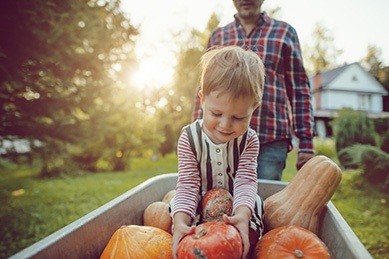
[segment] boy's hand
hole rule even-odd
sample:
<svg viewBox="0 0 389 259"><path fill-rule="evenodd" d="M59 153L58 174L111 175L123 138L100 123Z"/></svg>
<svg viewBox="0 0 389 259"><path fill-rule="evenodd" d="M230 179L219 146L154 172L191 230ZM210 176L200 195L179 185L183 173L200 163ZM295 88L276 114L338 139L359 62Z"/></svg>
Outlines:
<svg viewBox="0 0 389 259"><path fill-rule="evenodd" d="M238 230L242 239L243 245L243 251L242 258L246 258L248 254L250 248L249 233L249 220L251 216L251 212L249 208L243 206L241 207L240 207L236 210L235 215L231 216L223 215L224 222L234 225Z"/></svg>
<svg viewBox="0 0 389 259"><path fill-rule="evenodd" d="M195 227L193 226L189 226L190 220L190 218L186 215L176 215L174 222L173 232L172 249L173 259L177 259L177 253L178 245L182 238L189 234L190 234L194 233L195 229Z"/></svg>

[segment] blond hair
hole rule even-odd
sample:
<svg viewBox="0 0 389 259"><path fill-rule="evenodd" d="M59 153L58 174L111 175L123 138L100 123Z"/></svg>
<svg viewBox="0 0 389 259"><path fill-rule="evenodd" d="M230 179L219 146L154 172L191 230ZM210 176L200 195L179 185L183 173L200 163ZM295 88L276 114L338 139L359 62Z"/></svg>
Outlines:
<svg viewBox="0 0 389 259"><path fill-rule="evenodd" d="M247 98L253 101L254 105L261 103L264 85L264 66L262 61L257 54L250 50L246 50L237 46L230 46L226 47L220 47L212 49L205 53L201 59L202 72L201 77L201 88L204 95L208 95L213 91L220 91L223 93L229 93L232 98Z"/></svg>

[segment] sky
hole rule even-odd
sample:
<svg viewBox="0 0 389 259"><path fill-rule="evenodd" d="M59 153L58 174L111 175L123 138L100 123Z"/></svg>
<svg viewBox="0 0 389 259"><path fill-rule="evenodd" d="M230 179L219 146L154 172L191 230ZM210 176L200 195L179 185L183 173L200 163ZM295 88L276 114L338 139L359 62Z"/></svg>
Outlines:
<svg viewBox="0 0 389 259"><path fill-rule="evenodd" d="M389 21L388 13L389 9L389 0L306 0L266 0L262 6L263 10L281 7L279 18L291 24L297 31L302 46L311 43L314 27L318 23L325 27L334 38L333 46L343 51L336 63L340 64L357 62L366 56L369 44L377 47L381 52L380 58L384 65L389 66L389 31L388 27ZM222 19L220 25L224 25L232 21L235 11L232 0L198 0L194 1L182 0L122 0L122 10L128 14L132 24L139 26L140 35L137 41L136 53L141 64L135 81L140 85L155 84L169 84L174 72L175 53L177 46L172 37L172 33L194 28L203 31L213 11Z"/></svg>

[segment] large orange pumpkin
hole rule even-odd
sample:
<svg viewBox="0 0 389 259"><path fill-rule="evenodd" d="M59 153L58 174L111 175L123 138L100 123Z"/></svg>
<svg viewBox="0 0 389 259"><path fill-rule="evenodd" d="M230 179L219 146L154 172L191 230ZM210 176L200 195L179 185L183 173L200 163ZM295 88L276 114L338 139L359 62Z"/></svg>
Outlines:
<svg viewBox="0 0 389 259"><path fill-rule="evenodd" d="M177 251L177 255L179 259L196 259L200 258L215 259L240 259L242 255L242 242L239 231L232 225L221 222L208 222L198 225L195 229L195 233L185 236L179 244Z"/></svg>
<svg viewBox="0 0 389 259"><path fill-rule="evenodd" d="M171 247L172 243L172 235L158 228L148 226L129 225L121 227L115 231L100 257L102 259L114 258L117 259L125 258L130 259L147 258L172 259L172 253Z"/></svg>
<svg viewBox="0 0 389 259"><path fill-rule="evenodd" d="M220 188L213 188L205 193L203 197L202 203L203 213L203 222L210 222L215 221L224 222L222 217L224 213L229 216L232 214L233 206L233 198L231 194L227 190Z"/></svg>
<svg viewBox="0 0 389 259"><path fill-rule="evenodd" d="M278 258L289 259L301 258L308 259L330 259L330 254L326 246L313 232L298 226L293 225L291 226L285 226L274 229L266 233L257 243L255 249L255 254L257 259L280 259Z"/></svg>
<svg viewBox="0 0 389 259"><path fill-rule="evenodd" d="M169 204L161 201L157 201L148 205L145 210L143 214L143 225L157 227L170 233L171 233L172 220L169 211Z"/></svg>

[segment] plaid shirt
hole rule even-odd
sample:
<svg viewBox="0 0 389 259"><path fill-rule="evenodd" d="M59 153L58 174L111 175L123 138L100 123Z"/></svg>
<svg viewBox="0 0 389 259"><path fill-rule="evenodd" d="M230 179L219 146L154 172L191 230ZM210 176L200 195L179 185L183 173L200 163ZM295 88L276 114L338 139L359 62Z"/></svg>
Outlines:
<svg viewBox="0 0 389 259"><path fill-rule="evenodd" d="M250 125L258 134L261 144L283 139L290 139L293 132L299 140L299 152L314 152L313 143L313 119L309 81L303 66L300 46L298 37L294 28L287 23L273 19L263 12L255 27L248 36L236 15L234 21L224 27L217 28L212 34L208 43L208 48L214 46L221 46L236 45L251 49L259 55L264 63L266 71L263 98L261 107L254 112ZM192 118L194 120L202 117L202 112L199 97L196 95L194 110Z"/></svg>

